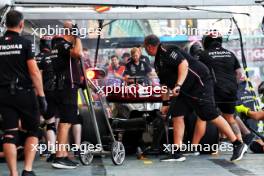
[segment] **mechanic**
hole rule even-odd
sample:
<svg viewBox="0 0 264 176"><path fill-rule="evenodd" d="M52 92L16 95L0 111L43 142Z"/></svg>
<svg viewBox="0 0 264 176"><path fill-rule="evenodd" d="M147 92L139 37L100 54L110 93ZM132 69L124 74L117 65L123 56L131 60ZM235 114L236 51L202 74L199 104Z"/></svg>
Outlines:
<svg viewBox="0 0 264 176"><path fill-rule="evenodd" d="M4 136L3 143L4 153L8 166L10 172L10 176L18 176L17 163L17 150L16 145L19 140L18 137L19 136L18 131L19 119L21 119L22 128L27 131L27 138L25 144L25 154L24 169L21 176L34 176L35 174L32 170L33 163L36 151L34 148L38 143L38 132L40 121L39 111L44 112L46 111L47 105L44 94L41 76L39 69L34 58L34 54L32 45L30 41L20 36L24 26L23 14L14 10L12 10L7 13L5 22L7 29L3 37L0 38L0 113L3 119Z"/></svg>
<svg viewBox="0 0 264 176"><path fill-rule="evenodd" d="M92 67L90 56L90 54L88 48L83 48L83 54L84 68L87 69L91 67Z"/></svg>
<svg viewBox="0 0 264 176"><path fill-rule="evenodd" d="M128 78L138 76L143 77L148 77L151 72L152 71L149 65L145 62L140 60L140 49L135 47L131 49L131 54L132 60L127 63L126 65L126 69L124 73L124 80L129 83L133 83L135 81ZM140 83L140 80L139 81Z"/></svg>
<svg viewBox="0 0 264 176"><path fill-rule="evenodd" d="M262 107L262 111L253 111L253 110L250 106L249 104L242 104L242 103L236 106L236 112L244 114L247 117L249 117L256 120L264 120L264 112ZM264 94L264 82L263 82L259 85L258 90L259 95L261 95L261 101L264 102L263 96Z"/></svg>
<svg viewBox="0 0 264 176"><path fill-rule="evenodd" d="M180 149L183 138L185 125L184 124L184 115L194 109L197 114L202 120L211 122L218 127L221 132L227 136L234 146L232 158L231 156L231 161L241 160L247 148L247 146L240 141L233 132L231 128L223 117L219 115L216 109L213 92L213 83L208 68L202 63L194 59L189 55L181 50L176 46L168 46L161 44L159 38L155 35L150 35L145 38L144 43L145 48L148 54L155 57L155 68L161 84L166 86L172 90L174 96L171 101L170 107L173 124L174 134L174 143L176 147L176 152L172 149L172 154L168 157L161 160L162 161L184 161L186 158L181 154ZM166 94L162 94L163 105L161 109L161 112L165 117L169 110L169 103L170 99L168 90Z"/></svg>
<svg viewBox="0 0 264 176"><path fill-rule="evenodd" d="M140 61L144 61L145 62L150 66L151 66L150 63L150 61L148 57L142 54L142 50L141 45L137 45L134 47L139 49ZM133 56L131 56L128 60L128 62L131 61Z"/></svg>
<svg viewBox="0 0 264 176"><path fill-rule="evenodd" d="M56 142L56 121L55 117L53 113L56 110L53 110L54 106L54 101L56 98L55 90L56 84L55 79L56 81L56 76L54 73L51 56L51 41L52 37L50 36L44 36L40 39L40 43L39 46L40 52L36 57L36 59L38 66L42 73L42 77L44 86L44 90L46 97L46 98L48 105L47 112L43 114L44 120L45 118L46 128L46 137L49 150L48 151L50 154L48 158L47 157L47 162L52 162L55 157L55 150L53 146L52 148L52 144L54 146Z"/></svg>
<svg viewBox="0 0 264 176"><path fill-rule="evenodd" d="M125 70L125 66L121 66L119 63L119 60L117 55L112 55L111 58L111 64L108 68L108 76L109 74L115 77L116 78L123 79L123 76L122 76Z"/></svg>
<svg viewBox="0 0 264 176"><path fill-rule="evenodd" d="M60 121L58 126L57 139L59 148L56 152L56 157L51 165L55 168L66 169L73 169L77 167L78 163L68 158L68 147L67 149L70 127L75 123L78 118L77 93L80 83L80 76L79 66L78 62L82 55L82 45L81 41L79 37L79 31L77 25L73 25L72 21L65 21L64 25L65 33L59 36L53 37L52 42L52 49L51 53L54 54L51 56L53 65L53 69L55 73L56 77L56 87L55 91L56 97L56 107L58 114Z"/></svg>
<svg viewBox="0 0 264 176"><path fill-rule="evenodd" d="M192 144L199 144L206 131L206 122L202 121L199 117L196 122L195 129L192 141ZM243 135L243 141L248 145L250 144L254 137L254 136L245 125L238 115L235 119ZM245 77L241 77L239 89L237 93L240 100L237 101L240 101L247 102L247 104L252 104L252 99L249 99L253 97L250 97L248 95L248 91L245 90L246 86L246 82L243 80L241 79ZM190 45L189 44L189 49L188 51L190 55L199 60L203 51L203 48L201 43L199 42L195 42ZM195 155L199 155L199 151L190 151Z"/></svg>
<svg viewBox="0 0 264 176"><path fill-rule="evenodd" d="M255 136L248 128L248 126L252 128L253 129L257 130L257 121L252 119L246 119L248 118L244 115L246 114L240 114L236 113L236 120L240 128L242 135L243 140L245 144L250 145ZM248 85L248 83L245 76L242 76L239 83L239 86L237 94L238 100L236 103L236 107L237 106L241 104L248 106L252 111L255 107L255 101L254 96L253 96L251 91L247 89ZM244 122L248 125L247 126L244 123ZM243 118L243 122L242 120Z"/></svg>
<svg viewBox="0 0 264 176"><path fill-rule="evenodd" d="M200 54L203 50L202 44L200 42L196 41L196 42L191 43L188 48L187 51L192 57L199 59L199 56Z"/></svg>
<svg viewBox="0 0 264 176"><path fill-rule="evenodd" d="M254 97L252 97L252 93L248 92L250 91L245 91L246 95L242 100L241 98L241 102L239 102L235 108L237 113L241 113L241 115L245 118L246 118L250 117L251 119L258 120L264 120L264 112L262 111L254 111ZM252 151L255 153L264 153L264 143L262 139L257 139L252 142L251 143L249 147L250 147L251 151ZM262 97L261 99L263 103L264 84L264 83L263 81L259 86L258 88L258 92Z"/></svg>
<svg viewBox="0 0 264 176"><path fill-rule="evenodd" d="M51 57L52 55L50 51L51 49L51 41L52 37L50 36L45 36L40 39L40 52L36 57L37 62L40 70L42 71L42 75L44 87L44 90L48 104L47 112L43 114L44 120L45 118L46 127L46 131L47 143L49 148L48 151L49 155L46 161L48 162L52 162L56 156L55 153L56 152L54 146L56 143L56 134L57 128L56 117L58 121L60 119L59 118L56 113L57 113L57 108L56 91L55 93L56 85L56 77L55 73L53 69L53 65ZM78 117L74 122L72 127L72 131L75 143L78 146L80 146L81 140L81 120L78 115ZM77 156L79 151L75 151L75 153Z"/></svg>
<svg viewBox="0 0 264 176"><path fill-rule="evenodd" d="M222 47L222 38L221 34L214 30L207 35L203 36L203 43L204 51L200 53L199 59L209 68L213 77L214 83L214 91L215 99L217 106L220 110L222 115L227 121L230 125L233 131L239 140L243 142L241 132L239 126L236 121L234 115L237 98L238 83L242 75L241 68L238 60L235 55L231 52L227 50Z"/></svg>
<svg viewBox="0 0 264 176"><path fill-rule="evenodd" d="M130 54L128 52L124 52L126 53L123 53L122 58L121 56L122 59L120 63L120 65L124 66L128 63L130 58Z"/></svg>
<svg viewBox="0 0 264 176"><path fill-rule="evenodd" d="M242 104L237 105L235 109L236 109L236 112L244 114L247 117L249 117L256 120L264 120L264 112L262 107L262 111L253 111L253 110L250 106L250 104L244 104L240 103ZM263 82L259 85L258 90L258 92L261 97L262 104L264 101L264 82Z"/></svg>

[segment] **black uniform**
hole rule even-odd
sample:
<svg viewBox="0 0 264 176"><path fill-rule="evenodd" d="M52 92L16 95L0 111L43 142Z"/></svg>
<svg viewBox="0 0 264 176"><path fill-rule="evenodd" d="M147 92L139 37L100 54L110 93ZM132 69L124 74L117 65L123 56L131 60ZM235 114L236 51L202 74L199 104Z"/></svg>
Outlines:
<svg viewBox="0 0 264 176"><path fill-rule="evenodd" d="M145 56L146 55L141 55L140 58L140 60L145 62L150 66L151 65L150 62L149 57Z"/></svg>
<svg viewBox="0 0 264 176"><path fill-rule="evenodd" d="M168 86L168 88L173 89L177 81L178 75L178 67L181 62L186 59L189 65L189 69L188 74L186 79L181 87L181 91L179 96L174 98L171 103L171 112L172 117L180 116L184 116L194 109L200 118L204 120L211 120L215 118L219 115L215 107L212 80L208 68L203 64L192 57L175 46L165 46L161 44L158 48L158 52L157 52L154 65L159 78L161 84Z"/></svg>
<svg viewBox="0 0 264 176"><path fill-rule="evenodd" d="M77 104L77 92L80 82L80 73L79 69L78 60L74 58L71 58L70 54L70 50L72 46L71 43L62 38L54 38L52 41L52 47L51 56L54 72L56 76L56 86L55 93L56 97L50 102L53 102L50 109L49 115L53 117L57 111L60 118L60 123L76 123L77 117L78 119L77 113L78 109Z"/></svg>
<svg viewBox="0 0 264 176"><path fill-rule="evenodd" d="M38 130L39 122L39 113L37 99L35 93L33 89L32 83L28 69L27 65L27 61L34 58L34 54L32 50L32 45L30 41L18 35L18 33L11 31L7 31L4 36L0 38L0 113L2 114L4 130L18 128L18 122L20 118L21 120L22 126L25 130L34 132Z"/></svg>
<svg viewBox="0 0 264 176"><path fill-rule="evenodd" d="M143 55L140 56L140 61L144 61L145 62L150 66L151 65L150 62L149 58L147 56ZM129 63L131 60L134 60L130 57L128 60Z"/></svg>
<svg viewBox="0 0 264 176"><path fill-rule="evenodd" d="M47 110L43 115L44 119L48 120L49 119L53 117L56 111L56 105L53 104L55 104L56 94L55 90L56 88L56 76L54 71L51 57L52 57L51 53L47 50L47 51L40 52L36 57L36 59L39 69L42 70L43 85L47 102L48 104Z"/></svg>
<svg viewBox="0 0 264 176"><path fill-rule="evenodd" d="M221 47L221 44L217 43L216 43L211 47L205 51L200 54L200 61L201 61L206 64L211 71L212 75L214 76L215 84L215 99L219 108L223 113L232 114L234 113L234 108L236 104L237 96L237 91L238 87L236 77L236 70L240 68L240 66L239 62L236 57L233 53Z"/></svg>
<svg viewBox="0 0 264 176"><path fill-rule="evenodd" d="M149 65L145 62L140 60L138 65L133 62L133 60L129 61L126 65L126 71L125 69L124 75L135 76L147 76L147 74L151 72L151 69Z"/></svg>

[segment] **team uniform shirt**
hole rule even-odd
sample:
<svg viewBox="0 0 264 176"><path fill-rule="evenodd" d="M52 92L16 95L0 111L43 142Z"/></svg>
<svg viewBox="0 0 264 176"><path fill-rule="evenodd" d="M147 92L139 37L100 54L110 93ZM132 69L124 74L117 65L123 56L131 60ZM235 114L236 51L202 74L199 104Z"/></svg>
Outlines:
<svg viewBox="0 0 264 176"><path fill-rule="evenodd" d="M141 55L140 58L140 60L145 62L149 65L150 65L150 61L148 57L144 55Z"/></svg>
<svg viewBox="0 0 264 176"><path fill-rule="evenodd" d="M44 91L51 91L55 90L56 86L56 76L54 72L51 56L51 53L49 52L40 52L36 57L36 59L39 69L42 70L42 74L44 89Z"/></svg>
<svg viewBox="0 0 264 176"><path fill-rule="evenodd" d="M183 84L181 89L185 91L188 91L195 87L203 87L203 80L211 79L210 78L210 76L208 68L206 66L189 55L181 50L176 46L166 46L161 44L158 48L158 52L155 58L155 61L154 66L158 76L160 80L160 83L165 85L172 89L174 88L178 78L178 67L180 63L184 60L188 60L187 61L189 65L188 74L186 79Z"/></svg>
<svg viewBox="0 0 264 176"><path fill-rule="evenodd" d="M215 94L224 94L235 99L236 99L237 89L236 70L240 68L240 66L239 62L234 54L218 45L215 45L208 50L201 53L200 56L200 61L201 61L207 65L211 72L214 78L215 82Z"/></svg>
<svg viewBox="0 0 264 176"><path fill-rule="evenodd" d="M60 123L69 123L73 124L77 122L78 118L77 94L77 92L80 82L80 76L81 78L79 67L78 59L74 58L71 58L70 51L72 44L64 39L63 37L57 36L52 39L52 48L50 58L52 61L52 65L54 73L56 77L56 87L54 91L50 92L52 94L47 94L48 108L46 113L44 116L45 119L49 119L57 114L60 118Z"/></svg>
<svg viewBox="0 0 264 176"><path fill-rule="evenodd" d="M161 84L168 86L168 88L172 89L174 88L178 78L178 67L185 59L188 63L188 73L186 78L181 88L179 96L172 98L169 110L169 114L173 117L187 116L194 110L199 117L203 120L208 121L212 120L219 115L215 107L215 102L213 96L213 88L212 81L209 70L204 64L197 60L178 48L177 46L166 46L161 44L158 48L158 51L156 55L154 65Z"/></svg>
<svg viewBox="0 0 264 176"><path fill-rule="evenodd" d="M34 47L32 47L32 43L28 40L20 36L19 33L12 31L7 31L4 36L0 38L0 113L3 119L3 126L4 130L18 128L19 120L21 121L22 128L28 131L32 131L34 132L38 130L39 122L39 111L36 94L33 88L33 84L29 72L28 68L27 61L34 59Z"/></svg>
<svg viewBox="0 0 264 176"><path fill-rule="evenodd" d="M144 55L141 55L140 57L140 61L146 62L150 67L150 61L148 57ZM130 62L132 59L132 57L130 57L127 62Z"/></svg>
<svg viewBox="0 0 264 176"><path fill-rule="evenodd" d="M132 59L131 61L126 64L126 69L124 73L124 75L135 76L147 76L147 74L151 72L151 68L149 66L146 62L140 60L138 64L135 64Z"/></svg>
<svg viewBox="0 0 264 176"><path fill-rule="evenodd" d="M12 31L7 31L4 36L0 38L0 86L9 86L11 82L15 81L16 85L22 87L27 88L31 88L32 86L32 82L28 71L27 64L27 60L34 59L34 47L32 47L32 42L22 37L17 33Z"/></svg>
<svg viewBox="0 0 264 176"><path fill-rule="evenodd" d="M52 55L50 56L52 60L53 66L54 71L57 76L57 83L61 81L62 80L64 84L65 87L70 88L80 84L80 78L81 76L79 67L79 63L78 59L70 57L70 49L72 48L72 44L61 37L62 38L55 38L52 40L52 44L53 48L51 52Z"/></svg>

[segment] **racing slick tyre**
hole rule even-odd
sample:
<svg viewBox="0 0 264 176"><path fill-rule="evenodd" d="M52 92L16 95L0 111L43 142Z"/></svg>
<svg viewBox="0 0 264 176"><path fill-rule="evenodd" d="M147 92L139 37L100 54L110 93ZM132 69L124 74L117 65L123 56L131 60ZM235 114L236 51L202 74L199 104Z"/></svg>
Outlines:
<svg viewBox="0 0 264 176"><path fill-rule="evenodd" d="M84 145L86 146L85 151L80 151L79 153L79 157L80 161L83 165L87 166L91 164L93 160L93 155L91 151L89 149L89 145L92 144L86 141L83 141L81 145L84 146Z"/></svg>
<svg viewBox="0 0 264 176"><path fill-rule="evenodd" d="M91 113L89 111L87 107L81 107L79 110L80 116L82 119L83 124L82 125L82 141L88 141L93 144L95 145L99 143L98 142L96 138L95 128L92 121L91 117ZM108 144L110 139L109 138L109 131L106 124L106 118L102 109L95 109L96 119L98 125L99 131L101 138L103 144Z"/></svg>
<svg viewBox="0 0 264 176"><path fill-rule="evenodd" d="M116 165L122 165L125 159L125 149L124 145L120 142L119 141L115 141L112 143L111 150L111 156L112 162Z"/></svg>

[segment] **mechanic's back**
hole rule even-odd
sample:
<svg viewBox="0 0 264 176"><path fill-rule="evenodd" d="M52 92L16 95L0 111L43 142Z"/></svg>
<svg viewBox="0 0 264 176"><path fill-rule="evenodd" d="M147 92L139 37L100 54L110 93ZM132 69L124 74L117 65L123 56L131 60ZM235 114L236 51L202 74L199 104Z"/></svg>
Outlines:
<svg viewBox="0 0 264 176"><path fill-rule="evenodd" d="M32 87L32 81L31 81L26 62L28 58L33 58L33 55L31 49L31 42L28 40L20 36L19 35L18 33L11 31L8 30L3 37L0 38L0 59L1 57L0 64L0 86L9 86L10 82L15 81L21 86Z"/></svg>
<svg viewBox="0 0 264 176"><path fill-rule="evenodd" d="M217 39L210 39L210 36L204 39L206 44L204 44L205 51L203 51L200 55L200 60L208 66L214 76L215 82L215 88L217 92L220 89L225 92L236 96L237 86L238 88L237 81L237 75L236 71L241 68L239 62L234 54L228 50L222 47L222 42ZM205 40L212 40L212 42L208 41ZM218 39L221 40L221 38Z"/></svg>

